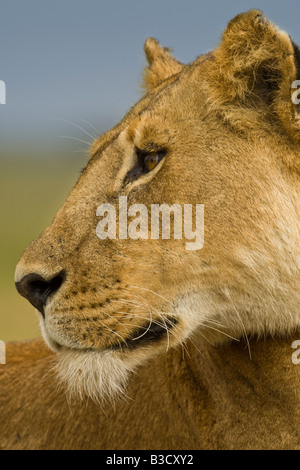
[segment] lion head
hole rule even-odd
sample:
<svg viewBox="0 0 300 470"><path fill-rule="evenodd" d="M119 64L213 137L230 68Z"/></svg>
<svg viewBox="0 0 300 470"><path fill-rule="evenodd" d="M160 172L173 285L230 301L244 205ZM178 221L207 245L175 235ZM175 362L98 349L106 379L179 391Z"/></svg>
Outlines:
<svg viewBox="0 0 300 470"><path fill-rule="evenodd" d="M57 354L59 376L75 391L79 386L90 396L96 398L114 395L124 389L129 373L143 362L182 344L189 338L216 343L241 338L245 335L262 335L285 334L300 325L299 292L300 232L299 228L300 160L300 128L299 107L293 98L293 83L299 78L300 52L287 34L279 30L257 10L235 17L229 24L218 47L211 53L201 56L188 66L179 62L154 39L150 38L144 43L148 64L144 76L145 94L117 126L94 142L90 159L77 184L49 228L27 248L16 270L16 289L37 308L45 341ZM164 204L168 207L191 207L194 217L196 208L204 205L204 242L199 249L187 249L187 240L176 236L175 215L170 211L170 237L151 237L151 223L143 224L128 211L128 222L135 223L135 236L130 237L126 231L119 237L97 236L100 219L111 207L116 215L111 227L120 232L120 200L126 201L127 207L146 208L150 215L152 206Z"/></svg>

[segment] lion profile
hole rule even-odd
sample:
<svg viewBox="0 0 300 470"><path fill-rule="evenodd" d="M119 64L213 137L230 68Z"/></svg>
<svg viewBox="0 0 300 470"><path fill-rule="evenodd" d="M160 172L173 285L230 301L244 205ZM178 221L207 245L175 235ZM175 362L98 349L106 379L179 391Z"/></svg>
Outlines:
<svg viewBox="0 0 300 470"><path fill-rule="evenodd" d="M299 292L300 228L299 221L300 123L299 106L292 101L292 85L300 76L300 52L290 37L267 20L260 11L253 10L235 17L227 27L217 48L188 65L179 62L152 37L145 42L148 65L144 73L145 94L118 125L93 143L89 162L77 184L49 227L27 248L17 267L15 280L18 291L37 308L44 340L54 354L47 355L40 343L31 347L42 350L46 360L35 365L29 375L34 384L54 363L55 375L45 382L51 402L52 415L47 418L48 428L43 423L29 431L21 411L18 426L26 430L24 444L14 442L12 426L7 433L7 446L39 447L104 448L196 448L299 447L299 433L295 426L286 422L286 415L299 416L299 410L278 379L276 358L280 357L290 380L294 371L286 341L300 326ZM205 241L201 250L187 251L185 240L173 238L99 239L96 235L97 209L101 203L117 207L120 195L131 205L138 204L150 209L153 204L205 206ZM65 417L60 430L65 440L60 444L54 427L54 415L67 413L65 395L58 395L57 374L60 383L77 399L87 400L89 408L78 411L75 418ZM106 407L107 400L115 402L116 416L99 416L98 400ZM88 441L80 431L67 437L67 430L81 428L84 420L93 425ZM267 433L270 422L274 423L275 437ZM34 406L39 415L42 401L40 396ZM133 400L114 400L117 396L126 394ZM268 360L270 377L261 363ZM160 432L161 412L166 419ZM123 437L130 421L130 431ZM273 346L276 353L268 353Z"/></svg>

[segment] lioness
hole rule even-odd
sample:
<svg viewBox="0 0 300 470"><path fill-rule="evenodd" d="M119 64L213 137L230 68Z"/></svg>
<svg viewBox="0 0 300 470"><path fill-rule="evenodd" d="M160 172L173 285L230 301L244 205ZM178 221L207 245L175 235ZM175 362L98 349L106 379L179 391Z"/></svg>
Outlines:
<svg viewBox="0 0 300 470"><path fill-rule="evenodd" d="M52 353L39 340L7 347L7 366L1 366L1 448L12 449L212 449L300 448L298 370L291 360L291 346L300 325L299 265L300 261L300 148L300 121L294 83L300 76L300 51L285 32L279 30L257 10L234 17L225 31L220 44L212 53L201 56L188 66L180 63L154 39L146 40L145 51L149 64L144 73L145 94L119 124L92 145L90 160L79 181L49 228L27 248L16 270L16 289L37 308L44 339ZM120 196L126 196L129 204L205 205L205 240L202 250L187 250L185 239L98 238L95 231L99 221L97 210L100 204L118 205Z"/></svg>

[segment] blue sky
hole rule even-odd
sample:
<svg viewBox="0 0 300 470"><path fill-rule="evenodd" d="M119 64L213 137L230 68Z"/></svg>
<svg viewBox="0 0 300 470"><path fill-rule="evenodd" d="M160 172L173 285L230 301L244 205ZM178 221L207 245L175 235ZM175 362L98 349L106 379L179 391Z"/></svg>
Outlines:
<svg viewBox="0 0 300 470"><path fill-rule="evenodd" d="M262 9L269 18L292 36L300 44L300 0L286 0L282 3L271 0L212 0L208 1L184 0L138 0L2 0L0 7L1 26L0 31L1 56L0 79L7 83L7 105L0 105L0 142L4 144L11 143L12 136L18 135L24 147L31 141L40 141L48 144L63 134L90 141L89 137L78 129L59 120L71 121L95 134L95 130L84 121L88 121L101 132L109 128L122 117L127 110L140 96L140 79L145 62L143 50L143 44L147 36L154 36L165 46L170 46L179 60L189 62L202 53L212 50L217 44L228 21L238 13L254 8ZM74 145L81 149L85 145L74 141Z"/></svg>

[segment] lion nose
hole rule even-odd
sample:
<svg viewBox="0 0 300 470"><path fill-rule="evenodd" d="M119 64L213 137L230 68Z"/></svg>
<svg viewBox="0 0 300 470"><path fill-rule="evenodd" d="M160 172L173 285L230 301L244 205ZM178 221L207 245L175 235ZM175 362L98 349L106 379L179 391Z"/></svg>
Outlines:
<svg viewBox="0 0 300 470"><path fill-rule="evenodd" d="M41 275L34 273L29 274L22 278L21 281L14 283L16 284L16 288L20 295L24 297L37 309L45 316L44 309L48 299L59 290L65 279L65 272L61 271L60 273L48 281L44 279Z"/></svg>

